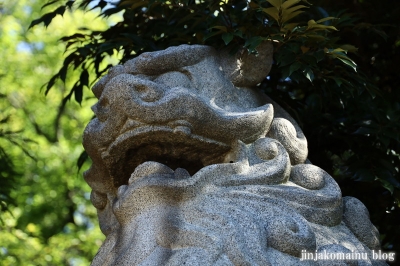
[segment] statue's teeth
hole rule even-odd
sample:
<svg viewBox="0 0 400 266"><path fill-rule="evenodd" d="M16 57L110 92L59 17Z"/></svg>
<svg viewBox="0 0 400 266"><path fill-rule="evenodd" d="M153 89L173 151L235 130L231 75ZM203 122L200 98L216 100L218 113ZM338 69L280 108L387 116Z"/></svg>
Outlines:
<svg viewBox="0 0 400 266"><path fill-rule="evenodd" d="M128 186L126 185L121 185L118 189L118 193L117 191L118 197L121 197L128 188Z"/></svg>
<svg viewBox="0 0 400 266"><path fill-rule="evenodd" d="M173 176L174 172L172 169L165 165L157 162L152 161L148 161L141 164L141 165L137 166L135 170L132 174L128 182L130 184L131 184L135 181L143 177L153 174L169 175Z"/></svg>
<svg viewBox="0 0 400 266"><path fill-rule="evenodd" d="M184 134L186 135L190 135L191 133L191 129L189 127L185 126L178 126L174 128L174 133Z"/></svg>
<svg viewBox="0 0 400 266"><path fill-rule="evenodd" d="M177 168L174 173L174 178L177 179L182 179L189 178L191 177L189 173L186 169L181 168Z"/></svg>
<svg viewBox="0 0 400 266"><path fill-rule="evenodd" d="M134 120L128 118L121 130L120 132L122 133L126 131L134 129L141 126L145 125L144 123Z"/></svg>

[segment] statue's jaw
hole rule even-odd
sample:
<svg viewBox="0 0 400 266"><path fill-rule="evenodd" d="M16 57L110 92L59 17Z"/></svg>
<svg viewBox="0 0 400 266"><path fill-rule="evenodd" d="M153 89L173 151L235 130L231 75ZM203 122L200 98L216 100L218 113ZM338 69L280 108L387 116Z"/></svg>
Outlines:
<svg viewBox="0 0 400 266"><path fill-rule="evenodd" d="M208 165L229 162L227 155L232 149L230 144L217 141L191 133L189 126L182 123L172 123L176 127L167 126L143 125L126 131L120 135L105 149L99 149L101 152L102 163L105 167L112 182L113 187L117 190L122 185L127 185L130 177L138 165L148 161L158 162L172 169L183 168L191 175L193 175L202 168ZM85 173L85 178L95 180L91 177L91 169Z"/></svg>
<svg viewBox="0 0 400 266"><path fill-rule="evenodd" d="M184 168L192 175L205 166L213 164L218 164L232 161L225 156L232 151L232 144L239 140L245 143L250 143L265 135L272 122L273 116L273 107L269 103L246 112L237 112L225 111L209 105L204 99L198 99L186 91L182 91L182 97L174 96L175 101L167 101L169 109L160 108L159 112L154 112L153 108L136 112L134 107L130 108L131 114L129 115L119 113L118 105L114 104L106 120L98 118L91 121L85 130L83 141L84 147L93 161L92 167L84 174L86 182L91 186L93 190L104 195L111 194L115 195L119 186L128 184L128 179L138 165L147 161L154 161L162 163L174 169L179 168ZM182 109L187 104L194 106L192 110L187 112ZM94 109L98 112L100 107ZM191 98L193 105L189 103Z"/></svg>

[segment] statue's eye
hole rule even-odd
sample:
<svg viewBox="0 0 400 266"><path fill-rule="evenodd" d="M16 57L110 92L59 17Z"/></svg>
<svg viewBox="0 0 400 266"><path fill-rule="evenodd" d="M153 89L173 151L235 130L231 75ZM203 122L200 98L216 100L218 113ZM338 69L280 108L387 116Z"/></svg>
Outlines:
<svg viewBox="0 0 400 266"><path fill-rule="evenodd" d="M98 119L103 122L107 120L108 116L109 109L109 101L107 98L103 97L101 97L98 102L94 105L93 105L91 109L95 114Z"/></svg>
<svg viewBox="0 0 400 266"><path fill-rule="evenodd" d="M134 90L141 99L146 102L153 102L157 101L163 96L163 92L161 87L157 84L153 82L148 82L144 84L134 84L133 87Z"/></svg>
<svg viewBox="0 0 400 266"><path fill-rule="evenodd" d="M183 71L177 71L167 72L157 77L154 81L155 82L161 84L163 84L171 88L178 87L192 88L191 76L189 72L187 71L181 70Z"/></svg>
<svg viewBox="0 0 400 266"><path fill-rule="evenodd" d="M102 98L99 100L99 105L102 107L106 107L109 105L109 101L108 98L104 98L106 97Z"/></svg>

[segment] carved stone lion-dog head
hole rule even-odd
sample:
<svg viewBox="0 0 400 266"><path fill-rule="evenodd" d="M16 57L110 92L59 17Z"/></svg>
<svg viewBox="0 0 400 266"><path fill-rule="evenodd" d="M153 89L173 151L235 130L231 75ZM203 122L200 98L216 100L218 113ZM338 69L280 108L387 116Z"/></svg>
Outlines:
<svg viewBox="0 0 400 266"><path fill-rule="evenodd" d="M326 261L311 261L302 259L302 252L342 252L347 255L354 251L369 253L379 247L376 229L369 220L368 212L362 203L353 198L342 198L338 185L326 172L307 161L307 142L299 126L283 109L254 87L266 77L271 67L273 47L266 41L257 48L258 54L249 54L243 50L232 56L228 52L201 45L183 45L152 53L144 53L122 65L113 67L92 89L99 102L91 108L96 116L85 129L83 144L93 163L83 176L92 189L91 201L97 209L101 230L107 237L91 265L320 265L325 265ZM378 263L369 257L364 260L342 260L340 265L370 265Z"/></svg>

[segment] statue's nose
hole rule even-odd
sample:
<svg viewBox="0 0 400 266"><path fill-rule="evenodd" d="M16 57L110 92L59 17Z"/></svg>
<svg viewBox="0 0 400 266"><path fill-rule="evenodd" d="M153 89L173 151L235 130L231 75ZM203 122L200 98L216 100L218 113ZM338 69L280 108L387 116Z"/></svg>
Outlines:
<svg viewBox="0 0 400 266"><path fill-rule="evenodd" d="M108 100L104 98L100 98L99 102L95 104L91 107L92 110L96 116L101 122L105 122L107 120L109 109L109 105Z"/></svg>
<svg viewBox="0 0 400 266"><path fill-rule="evenodd" d="M95 104L91 107L91 109L96 116L98 113L98 104L97 103Z"/></svg>

